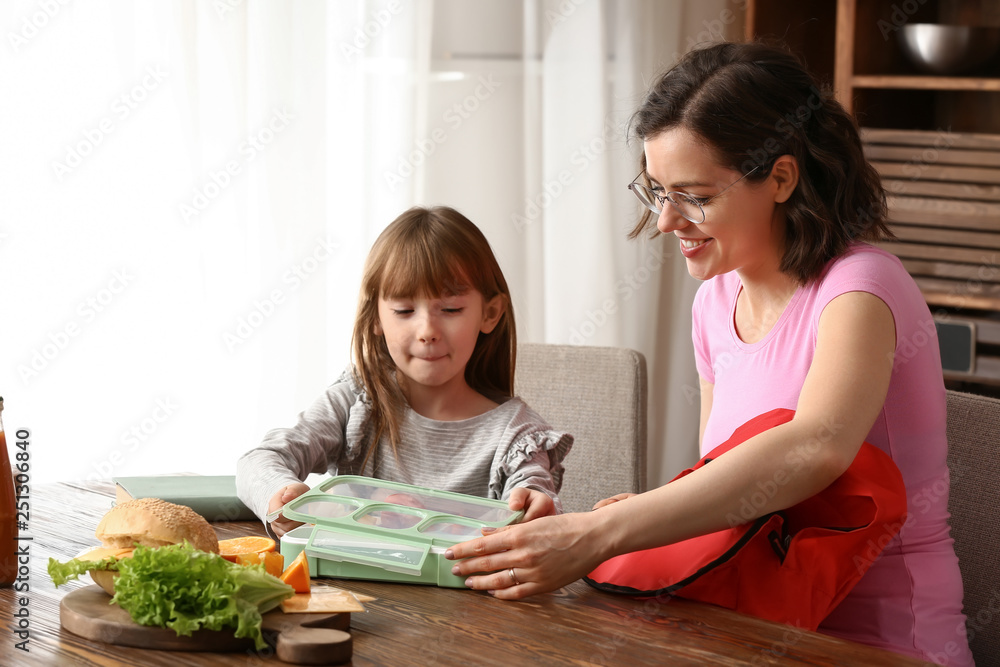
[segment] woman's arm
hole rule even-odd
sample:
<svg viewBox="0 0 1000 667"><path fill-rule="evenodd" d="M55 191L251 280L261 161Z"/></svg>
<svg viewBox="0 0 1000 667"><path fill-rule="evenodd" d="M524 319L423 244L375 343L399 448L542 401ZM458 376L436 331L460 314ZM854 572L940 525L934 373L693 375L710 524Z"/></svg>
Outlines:
<svg viewBox="0 0 1000 667"><path fill-rule="evenodd" d="M699 447L702 447L704 435L712 406L714 386L715 385L700 377L701 406L700 415L699 442Z"/></svg>
<svg viewBox="0 0 1000 667"><path fill-rule="evenodd" d="M884 302L869 293L851 292L831 300L821 316L814 359L802 389L793 420L750 439L706 466L669 484L585 514L541 518L523 526L513 526L451 548L452 558L472 558L456 564L456 574L503 570L495 574L469 577L471 588L494 590L497 597L512 599L555 589L580 577L611 556L664 545L722 529L795 504L821 491L848 468L882 408L890 379L895 345L895 327L891 312ZM507 569L515 568L520 585L513 587Z"/></svg>
<svg viewBox="0 0 1000 667"><path fill-rule="evenodd" d="M884 302L869 293L851 292L833 299L821 315L814 359L800 393L793 420L754 437L690 475L628 501L632 506L628 516L620 516L610 539L616 553L630 552L707 533L797 504L824 489L848 468L881 410L890 381L896 330L891 312ZM670 527L656 531L651 516Z"/></svg>

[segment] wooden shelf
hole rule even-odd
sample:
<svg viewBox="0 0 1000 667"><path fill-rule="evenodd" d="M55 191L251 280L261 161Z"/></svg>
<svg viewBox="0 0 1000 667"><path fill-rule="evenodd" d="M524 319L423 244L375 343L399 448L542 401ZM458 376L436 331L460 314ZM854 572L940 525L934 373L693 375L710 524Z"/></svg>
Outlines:
<svg viewBox="0 0 1000 667"><path fill-rule="evenodd" d="M899 45L899 9L906 6L906 22L969 25L1000 25L1000 3L993 0L922 0L905 5L898 0L747 0L747 37L774 36L785 41L823 82L831 82L838 101L858 120L868 160L878 170L888 194L888 223L897 238L879 245L897 256L913 277L934 314L958 323L971 322L975 327L975 362L970 372L944 371L946 381L962 383L963 391L989 389L1000 396L1000 57L970 75L940 76L920 73Z"/></svg>
<svg viewBox="0 0 1000 667"><path fill-rule="evenodd" d="M962 77L940 76L904 75L855 75L849 79L853 88L907 89L926 90L954 90L1000 92L1000 78Z"/></svg>
<svg viewBox="0 0 1000 667"><path fill-rule="evenodd" d="M900 24L892 15L899 12L897 0L837 0L834 86L837 100L865 126L906 129L952 128L961 132L1000 133L1000 60L985 64L976 74L959 76L929 75L917 72L900 45ZM907 11L906 21L966 25L1000 25L1000 3L974 3L961 0L922 0Z"/></svg>
<svg viewBox="0 0 1000 667"><path fill-rule="evenodd" d="M943 376L946 381L954 381L970 383L976 385L985 384L995 387L1000 386L1000 359L989 357L984 358L977 358L977 373L973 374L954 372L956 371L944 371Z"/></svg>
<svg viewBox="0 0 1000 667"><path fill-rule="evenodd" d="M928 142L926 137L922 134L913 132L878 128L871 128L861 127L861 133L863 139L872 143L892 143L903 145L926 146ZM1000 151L1000 137L996 134L964 132L960 133L948 133L945 143L949 148Z"/></svg>

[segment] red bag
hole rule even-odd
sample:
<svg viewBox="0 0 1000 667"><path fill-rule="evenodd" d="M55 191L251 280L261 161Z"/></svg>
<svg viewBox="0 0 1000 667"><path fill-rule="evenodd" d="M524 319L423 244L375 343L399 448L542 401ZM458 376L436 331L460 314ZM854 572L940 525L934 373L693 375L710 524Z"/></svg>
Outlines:
<svg viewBox="0 0 1000 667"><path fill-rule="evenodd" d="M675 596L706 602L762 618L813 630L846 596L905 522L906 498L902 476L891 458L872 444L864 443L847 471L822 492L790 508L761 517L752 522L666 546L625 554L605 561L584 580L601 590L645 597ZM758 433L791 420L794 411L779 408L755 418L738 428L731 438L674 479L681 478Z"/></svg>

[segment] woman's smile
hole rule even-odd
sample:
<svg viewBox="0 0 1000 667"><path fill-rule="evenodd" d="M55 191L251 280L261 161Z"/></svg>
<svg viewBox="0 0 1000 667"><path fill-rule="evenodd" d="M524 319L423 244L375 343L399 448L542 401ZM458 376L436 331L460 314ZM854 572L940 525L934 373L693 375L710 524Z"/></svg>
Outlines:
<svg viewBox="0 0 1000 667"><path fill-rule="evenodd" d="M694 239L679 238L680 244L680 249L682 254L685 258L689 258L693 257L701 251L705 245L712 241L712 238Z"/></svg>

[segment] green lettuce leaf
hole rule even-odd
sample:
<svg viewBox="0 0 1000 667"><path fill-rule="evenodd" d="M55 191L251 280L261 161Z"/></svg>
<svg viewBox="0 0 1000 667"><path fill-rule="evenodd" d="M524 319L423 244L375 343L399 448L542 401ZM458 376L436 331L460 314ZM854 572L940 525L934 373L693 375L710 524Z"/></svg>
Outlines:
<svg viewBox="0 0 1000 667"><path fill-rule="evenodd" d="M116 561L119 574L111 601L128 611L134 621L141 625L172 628L178 635L187 636L199 629L220 630L224 628L235 628L235 636L252 639L258 651L267 647L261 633L262 614L278 606L282 600L294 595L294 588L266 572L263 565L243 566L226 560L219 555L198 550L185 543L156 548L136 547L131 558ZM70 562L64 565L50 561L49 571L72 578L92 568Z"/></svg>
<svg viewBox="0 0 1000 667"><path fill-rule="evenodd" d="M106 570L117 571L119 560L112 557L97 561L71 560L66 563L61 563L55 559L50 557L47 569L51 579L55 585L59 586L69 581L77 579L80 574L86 573L90 570Z"/></svg>

